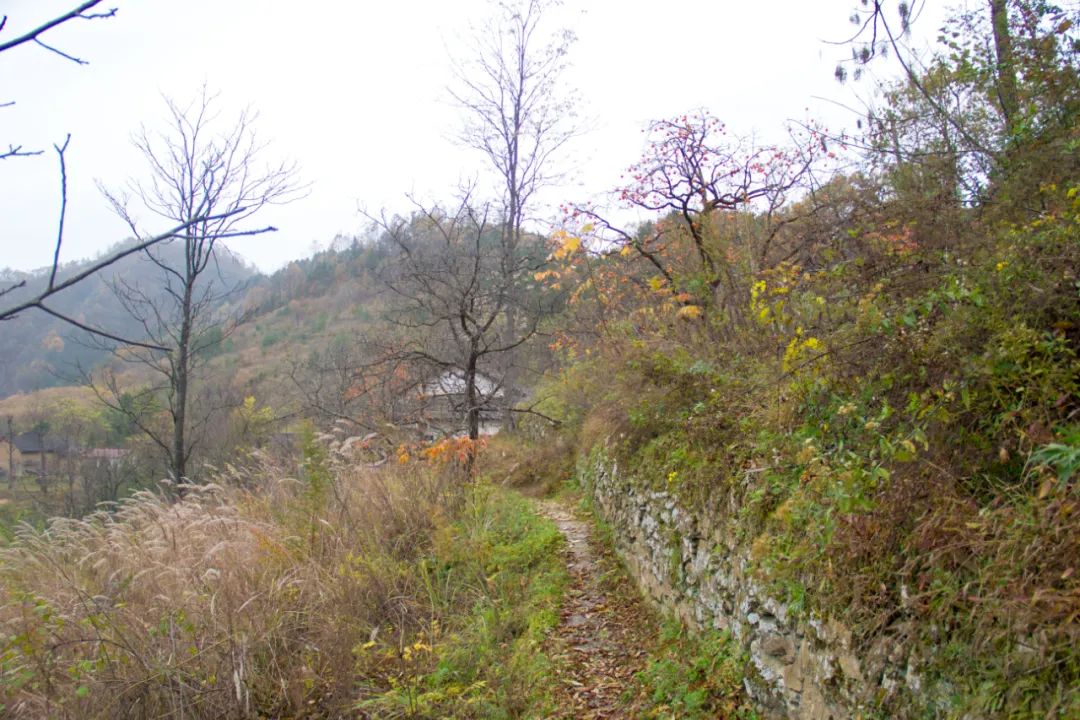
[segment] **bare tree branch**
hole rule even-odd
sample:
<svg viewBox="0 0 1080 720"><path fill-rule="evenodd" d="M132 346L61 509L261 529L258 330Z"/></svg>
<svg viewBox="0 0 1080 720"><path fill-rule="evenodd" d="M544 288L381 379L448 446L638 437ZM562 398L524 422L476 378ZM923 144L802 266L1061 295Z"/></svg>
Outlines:
<svg viewBox="0 0 1080 720"><path fill-rule="evenodd" d="M35 307L50 315L92 335L126 345L134 346L156 351L167 351L168 348L158 345L128 339L111 333L100 328L88 325L38 302Z"/></svg>
<svg viewBox="0 0 1080 720"><path fill-rule="evenodd" d="M54 145L59 159L61 179L61 204L59 216L57 238L53 258L51 271L47 288L50 290L54 288L62 244L67 205L67 177L65 157L65 153L70 142L71 136L69 132L62 146Z"/></svg>
<svg viewBox="0 0 1080 720"><path fill-rule="evenodd" d="M21 145L9 145L8 150L0 152L0 160L15 157L26 157L39 155L43 154L43 151L27 151L23 150ZM1 108L15 104L13 102L0 106Z"/></svg>
<svg viewBox="0 0 1080 720"><path fill-rule="evenodd" d="M146 239L94 263L77 274L44 291L31 299L0 311L0 321L12 319L25 310L40 307L42 302L54 295L82 281L128 256L145 250L161 242L177 238L191 227L204 222L212 222L244 210L240 208L218 215L210 215L197 217L176 226L162 234ZM0 296L18 287L25 286L25 281L21 281L17 286L4 290ZM274 229L273 227L251 232L266 232Z"/></svg>
<svg viewBox="0 0 1080 720"><path fill-rule="evenodd" d="M65 54L40 42L40 36L56 27L74 19L100 19L112 17L116 14L117 9L113 8L105 12L89 13L89 10L100 4L103 0L88 0L75 8L11 40L0 43L0 53L28 42L35 42L46 48L80 64L87 64L83 61ZM8 17L4 16L0 24L0 30L2 30Z"/></svg>

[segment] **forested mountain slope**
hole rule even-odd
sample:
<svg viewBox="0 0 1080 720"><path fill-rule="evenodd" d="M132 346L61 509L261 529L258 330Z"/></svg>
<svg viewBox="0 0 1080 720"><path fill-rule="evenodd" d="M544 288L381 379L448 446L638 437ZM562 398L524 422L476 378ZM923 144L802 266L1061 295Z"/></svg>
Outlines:
<svg viewBox="0 0 1080 720"><path fill-rule="evenodd" d="M71 383L78 375L76 367L94 368L108 356L88 335L54 317L32 309L17 318L4 322L0 330L3 340L0 344L0 396ZM126 338L139 339L142 330L137 319L124 309L113 289L119 277L132 286L146 289L152 298L161 294L160 269L140 254L135 254L57 295L52 304L55 310L86 324ZM237 256L225 251L220 254L211 280L215 287L234 289L233 302L239 301L248 287L258 279L258 273ZM26 283L4 296L5 306L14 306L22 299L34 297L49 281L49 268L29 273L4 269L1 281L4 285ZM58 272L57 281L79 273L95 261L86 260L65 264ZM179 248L166 242L155 250L166 263L177 264ZM122 251L124 244L107 252Z"/></svg>

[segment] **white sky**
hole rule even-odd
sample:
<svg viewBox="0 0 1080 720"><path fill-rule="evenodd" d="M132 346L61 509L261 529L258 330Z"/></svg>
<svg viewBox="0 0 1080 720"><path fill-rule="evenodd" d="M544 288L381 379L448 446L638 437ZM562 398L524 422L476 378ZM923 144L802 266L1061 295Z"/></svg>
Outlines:
<svg viewBox="0 0 1080 720"><path fill-rule="evenodd" d="M311 194L288 206L269 209L254 222L279 226L280 232L234 242L233 248L267 272L312 252L314 242L325 247L337 233L355 234L365 225L356 208L406 210L406 192L434 200L447 199L460 180L476 177L486 169L482 158L450 141L461 121L445 90L451 79L447 53L469 56L468 28L490 14L485 0L414 0L410 2L241 0L111 0L119 14L108 21L74 21L47 35L46 41L91 63L80 67L29 44L0 55L0 102L15 100L16 106L0 109L0 149L12 144L50 151L41 157L0 160L0 267L37 268L50 262L59 202L57 162L51 144L73 134L68 154L69 198L64 259L92 256L127 236L126 226L108 210L94 180L114 188L146 171L129 138L144 122L151 130L163 123L163 92L181 102L193 98L203 83L220 92L220 107L227 116L249 104L260 113L256 127L272 158L296 160ZM848 34L846 19L856 0L774 0L763 4L734 0L688 0L667 4L626 0L568 0L550 25L572 28L578 36L565 82L578 90L593 129L572 147L574 181L542 198L550 203L585 200L618 184L620 172L640 155L647 121L706 107L738 133L768 138L789 118L819 117L834 131L855 117L817 96L855 105L852 88L838 85L832 78L835 62L851 51L822 43ZM11 16L0 40L8 39L77 5L77 0L0 0L0 13ZM929 33L940 24L937 16L919 20Z"/></svg>

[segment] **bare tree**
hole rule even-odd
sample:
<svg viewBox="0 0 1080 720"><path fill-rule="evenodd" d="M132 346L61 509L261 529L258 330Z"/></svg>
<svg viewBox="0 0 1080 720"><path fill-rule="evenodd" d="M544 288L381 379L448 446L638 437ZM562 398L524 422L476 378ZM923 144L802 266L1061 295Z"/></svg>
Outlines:
<svg viewBox="0 0 1080 720"><path fill-rule="evenodd" d="M48 285L35 292L33 297L19 301L8 307L0 310L0 321L11 320L28 310L38 309L96 337L153 350L167 350L165 347L120 336L104 328L88 325L45 304L52 297L98 273L129 256L148 251L154 246L166 241L185 237L189 229L201 223L220 221L247 209L239 208L233 211L220 214L198 216L163 233L140 239L135 243L92 264L74 275L62 279L58 278L60 263L59 256L62 243L62 229L59 234L55 248L53 262L50 268ZM24 280L0 290L0 296L21 290L27 284Z"/></svg>
<svg viewBox="0 0 1080 720"><path fill-rule="evenodd" d="M166 99L169 131L157 134L144 129L133 139L151 171L148 181L132 181L123 195L105 191L117 213L126 221L137 238L142 236L129 202L132 198L152 214L184 226L176 242L143 249L143 254L160 272L160 286L147 288L118 279L113 288L124 309L143 327L145 342L113 348L121 359L145 366L159 379L143 392L163 393L169 421L162 426L132 410L136 405L119 403L122 392L114 376L98 387L99 396L113 409L126 414L164 452L170 473L177 482L187 482L189 462L202 437L199 432L216 408L212 405L196 420L190 414L197 372L212 347L223 340L240 319L222 313L222 304L235 289L222 282L218 264L223 239L272 231L274 227L248 228L244 222L268 205L286 202L297 197L296 167L288 163L263 164L265 145L259 141L253 129L254 114L244 110L233 123L221 127L215 106L216 98L204 89L196 100L185 107Z"/></svg>
<svg viewBox="0 0 1080 720"><path fill-rule="evenodd" d="M494 18L474 33L475 50L471 60L455 63L456 86L449 91L466 114L460 138L464 144L483 153L497 177L501 192L500 230L504 237L500 245L503 272L512 275L518 263L524 223L537 191L559 178L552 159L579 130L575 123L574 98L564 90L561 81L567 62L567 53L575 38L571 31L563 30L544 35L544 17L559 3L551 0L523 0L516 2L498 2ZM512 306L503 319L506 335L517 335L520 323L529 324L530 318L520 318ZM506 384L509 391L517 384L513 353L506 353ZM507 406L507 421L514 417Z"/></svg>
<svg viewBox="0 0 1080 720"><path fill-rule="evenodd" d="M399 300L391 321L405 332L405 340L395 357L430 370L428 377L451 377L450 383L460 386L460 391L447 394L460 397L458 410L467 437L478 439L483 412L494 409L510 391L500 370L499 358L517 349L534 336L545 309L538 296L527 302L518 290L524 279L538 268L536 256L521 254L511 269L504 266L506 234L489 222L486 209L471 207L468 196L452 211L422 208L410 218L379 221L386 237L398 250L389 270L387 284ZM505 319L512 309L531 321L508 334Z"/></svg>

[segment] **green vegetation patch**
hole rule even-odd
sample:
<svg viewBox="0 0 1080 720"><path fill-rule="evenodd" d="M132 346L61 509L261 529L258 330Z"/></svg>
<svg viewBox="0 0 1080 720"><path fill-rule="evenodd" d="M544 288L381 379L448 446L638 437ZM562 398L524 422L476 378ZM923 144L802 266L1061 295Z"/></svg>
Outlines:
<svg viewBox="0 0 1080 720"><path fill-rule="evenodd" d="M753 720L759 716L748 706L743 687L743 679L748 659L728 633L719 630L690 635L676 619L668 618L664 622L658 643L649 653L647 667L636 675L638 700L636 717L657 719L676 718L687 720L704 720L714 718Z"/></svg>
<svg viewBox="0 0 1080 720"><path fill-rule="evenodd" d="M543 638L560 623L559 608L568 578L559 550L564 540L553 523L538 516L526 500L507 491L481 486L471 491L459 519L437 538L433 553L420 561L418 568L433 606L455 605L459 607L417 634L411 644L394 638L364 643L356 648L358 671L362 677L380 676L388 688L357 705L375 717L486 718L547 717L551 711L551 663L542 650Z"/></svg>

